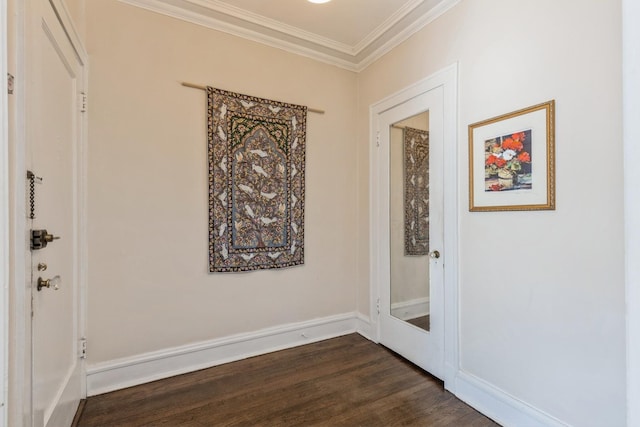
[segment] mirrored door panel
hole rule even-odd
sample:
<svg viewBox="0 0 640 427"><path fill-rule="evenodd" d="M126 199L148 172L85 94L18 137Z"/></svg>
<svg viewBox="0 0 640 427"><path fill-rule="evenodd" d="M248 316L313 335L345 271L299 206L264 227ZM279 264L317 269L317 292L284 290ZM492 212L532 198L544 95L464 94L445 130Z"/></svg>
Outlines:
<svg viewBox="0 0 640 427"><path fill-rule="evenodd" d="M430 331L429 242L429 112L427 111L395 123L390 127L389 158L390 236L390 257L391 315L427 331Z"/></svg>

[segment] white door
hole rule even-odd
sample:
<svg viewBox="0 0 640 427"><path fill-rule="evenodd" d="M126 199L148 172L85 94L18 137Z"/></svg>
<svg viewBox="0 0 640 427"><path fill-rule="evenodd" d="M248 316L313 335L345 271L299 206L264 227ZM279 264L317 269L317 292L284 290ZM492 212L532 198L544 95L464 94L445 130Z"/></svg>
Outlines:
<svg viewBox="0 0 640 427"><path fill-rule="evenodd" d="M379 301L379 342L439 378L444 379L444 275L442 254L444 250L443 209L443 88L438 87L380 113L377 117L377 130L379 137L378 190L377 199L379 219L378 223ZM427 155L411 148L417 142L413 136L405 143L404 137L395 137L412 129L421 129L423 121L428 131ZM411 166L417 162L425 162L429 166L421 169L425 176ZM426 240L421 247L415 246L416 238ZM424 237L415 230L425 227ZM418 185L424 178L427 182Z"/></svg>
<svg viewBox="0 0 640 427"><path fill-rule="evenodd" d="M82 119L78 99L83 87L83 67L51 3L45 0L29 1L26 54L27 78L26 109L26 167L35 174L34 193L27 209L29 216L33 207L33 217L27 223L28 230L47 230L48 234L60 238L53 241L42 233L39 242L47 247L31 250L27 256L31 266L32 326L32 414L34 426L62 427L70 425L83 393L82 380L83 365L80 358L80 255L79 146L82 133Z"/></svg>
<svg viewBox="0 0 640 427"><path fill-rule="evenodd" d="M0 387L0 427L5 427L7 423L7 397L8 361L9 347L8 343L9 307L9 288L10 284L9 273L10 258L9 253L9 190L8 129L8 90L3 81L0 85L0 221L0 377L2 381ZM3 40L0 44L0 76L4 76L7 71L8 42L4 41L8 39L7 0L0 0L0 30Z"/></svg>

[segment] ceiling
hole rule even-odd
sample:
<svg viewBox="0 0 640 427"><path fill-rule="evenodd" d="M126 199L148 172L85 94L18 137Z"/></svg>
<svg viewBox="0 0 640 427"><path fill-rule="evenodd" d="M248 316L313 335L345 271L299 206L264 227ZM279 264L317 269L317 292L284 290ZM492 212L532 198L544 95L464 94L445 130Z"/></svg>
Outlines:
<svg viewBox="0 0 640 427"><path fill-rule="evenodd" d="M360 71L452 7L461 0L334 0L324 4L314 4L304 0L120 0L127 3L286 50L355 71Z"/></svg>

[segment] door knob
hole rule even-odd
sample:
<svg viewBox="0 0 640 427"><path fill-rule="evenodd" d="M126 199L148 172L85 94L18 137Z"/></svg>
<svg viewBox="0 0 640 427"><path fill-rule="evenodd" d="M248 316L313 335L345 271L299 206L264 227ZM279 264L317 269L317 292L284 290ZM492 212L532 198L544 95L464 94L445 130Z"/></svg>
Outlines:
<svg viewBox="0 0 640 427"><path fill-rule="evenodd" d="M429 253L429 256L434 259L439 259L440 257L440 252L438 250L434 250Z"/></svg>
<svg viewBox="0 0 640 427"><path fill-rule="evenodd" d="M37 290L40 291L44 288L53 288L53 290L58 290L60 285L61 279L59 275L57 275L50 279L44 279L41 277L38 278L37 283Z"/></svg>

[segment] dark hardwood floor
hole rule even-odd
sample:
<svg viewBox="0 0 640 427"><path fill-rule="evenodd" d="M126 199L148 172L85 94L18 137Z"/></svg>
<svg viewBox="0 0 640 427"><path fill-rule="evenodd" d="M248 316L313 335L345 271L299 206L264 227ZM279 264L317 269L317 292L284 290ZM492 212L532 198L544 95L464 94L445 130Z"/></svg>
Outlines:
<svg viewBox="0 0 640 427"><path fill-rule="evenodd" d="M79 426L364 426L498 426L494 422L474 410L443 389L442 383L388 350L367 340L356 334L346 336L273 353L89 398L78 421Z"/></svg>
<svg viewBox="0 0 640 427"><path fill-rule="evenodd" d="M408 319L407 322L413 325L421 328L427 331L431 330L430 329L430 315L425 315L427 316L423 316L412 319Z"/></svg>

